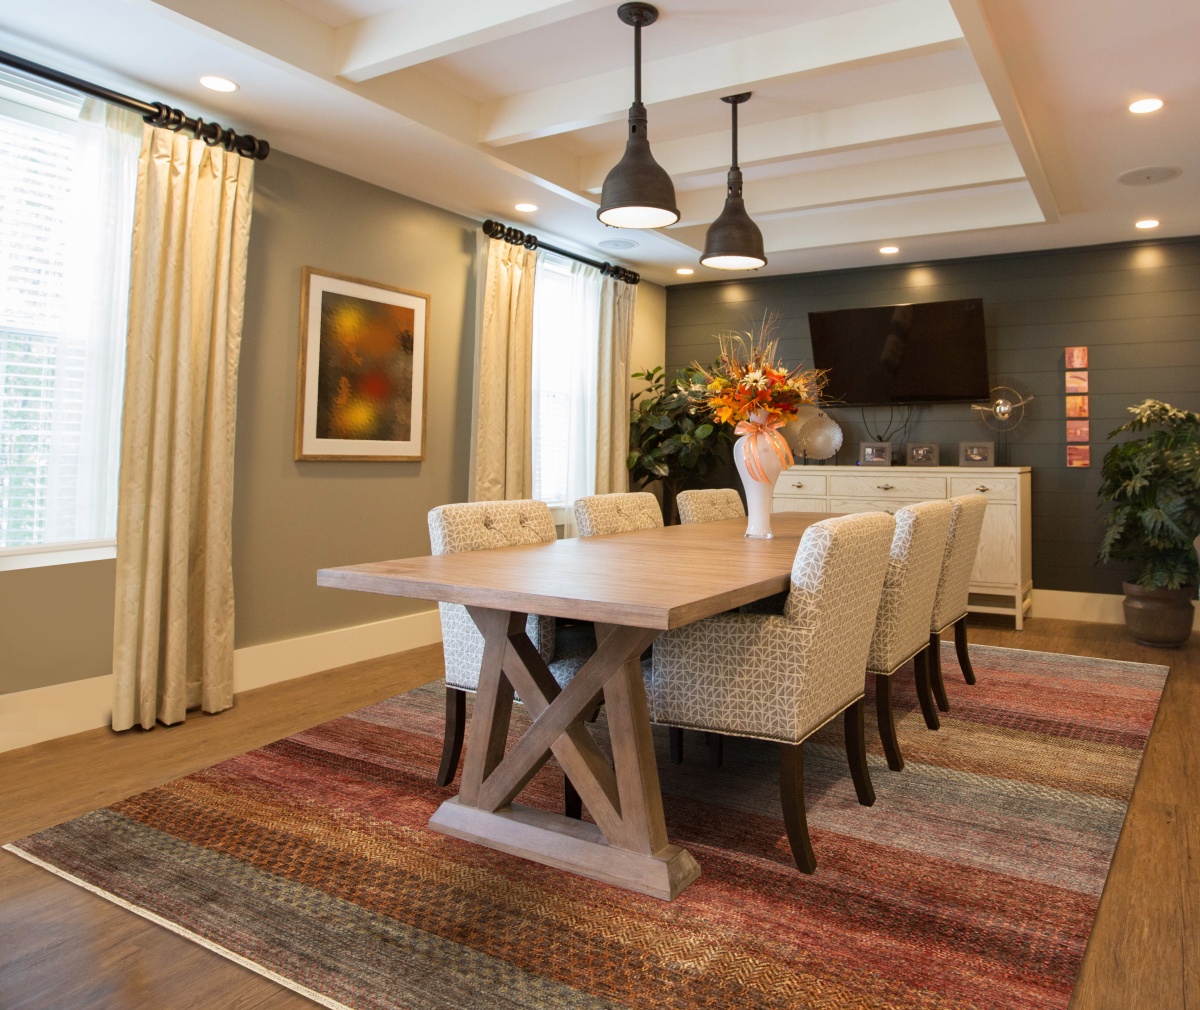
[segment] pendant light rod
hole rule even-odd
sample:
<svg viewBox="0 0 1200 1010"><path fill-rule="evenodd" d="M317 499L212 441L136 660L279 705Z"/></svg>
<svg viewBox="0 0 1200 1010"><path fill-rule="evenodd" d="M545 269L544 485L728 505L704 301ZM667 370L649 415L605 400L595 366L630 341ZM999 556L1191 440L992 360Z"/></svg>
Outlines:
<svg viewBox="0 0 1200 1010"><path fill-rule="evenodd" d="M736 171L740 168L738 161L738 106L751 98L751 92L721 97L723 101L731 105L732 121L732 146L731 169Z"/></svg>

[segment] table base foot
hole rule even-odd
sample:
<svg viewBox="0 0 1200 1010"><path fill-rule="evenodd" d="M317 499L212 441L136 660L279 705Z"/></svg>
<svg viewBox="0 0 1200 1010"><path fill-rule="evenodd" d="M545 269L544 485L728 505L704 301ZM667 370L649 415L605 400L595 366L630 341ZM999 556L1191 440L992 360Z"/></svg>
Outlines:
<svg viewBox="0 0 1200 1010"><path fill-rule="evenodd" d="M594 824L518 804L492 812L464 805L455 797L443 802L428 824L432 830L583 876L666 900L672 900L700 875L700 866L686 849L669 844L654 854L643 854L611 846Z"/></svg>

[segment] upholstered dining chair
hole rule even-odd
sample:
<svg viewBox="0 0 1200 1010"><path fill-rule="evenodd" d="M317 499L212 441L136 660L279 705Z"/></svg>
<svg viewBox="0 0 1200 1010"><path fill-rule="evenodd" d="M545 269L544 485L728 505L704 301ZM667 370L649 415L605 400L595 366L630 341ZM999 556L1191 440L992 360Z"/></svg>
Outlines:
<svg viewBox="0 0 1200 1010"><path fill-rule="evenodd" d="M532 499L451 504L436 507L427 514L432 553L438 555L516 545L553 542L557 537L551 513L546 503ZM441 787L450 784L456 773L462 748L466 716L466 693L477 691L484 646L483 637L463 605L439 602L445 667L446 691L445 730L442 757L436 780ZM560 686L565 686L596 648L592 628L557 628L555 618L529 614L526 632ZM568 781L566 794L569 813L575 800Z"/></svg>
<svg viewBox="0 0 1200 1010"><path fill-rule="evenodd" d="M842 516L821 521L805 530L793 564L790 590L782 615L724 613L664 633L655 641L649 695L650 716L657 723L779 742L781 748L780 787L789 842L800 870L812 873L817 865L808 834L803 791L803 743L810 735L840 714L844 714L847 754L858 799L865 806L875 800L867 765L864 734L864 674L895 526L894 518L882 512Z"/></svg>
<svg viewBox="0 0 1200 1010"><path fill-rule="evenodd" d="M738 518L745 518L746 512L740 496L737 491L731 488L687 490L679 493L676 502L681 524L703 523Z"/></svg>
<svg viewBox="0 0 1200 1010"><path fill-rule="evenodd" d="M914 661L917 691L922 709L926 716L933 711L928 662L929 626L942 568L942 562L953 510L950 501L940 500L916 504L899 509L895 514L895 529L867 664L868 676L874 673L877 722L889 769L900 771L905 766L897 737L892 701L892 676L910 660Z"/></svg>
<svg viewBox="0 0 1200 1010"><path fill-rule="evenodd" d="M957 657L965 682L973 685L977 681L970 661L967 638L967 618L970 581L978 550L987 503L986 497L977 493L950 499L953 509L929 631L929 663L930 679L937 706L943 712L949 711L941 667L940 635L953 626ZM936 712L928 712L925 719L930 728L938 728L939 721Z"/></svg>
<svg viewBox="0 0 1200 1010"><path fill-rule="evenodd" d="M574 502L574 513L577 530L581 537L588 537L663 527L662 513L656 497L648 492L621 492L583 497Z"/></svg>

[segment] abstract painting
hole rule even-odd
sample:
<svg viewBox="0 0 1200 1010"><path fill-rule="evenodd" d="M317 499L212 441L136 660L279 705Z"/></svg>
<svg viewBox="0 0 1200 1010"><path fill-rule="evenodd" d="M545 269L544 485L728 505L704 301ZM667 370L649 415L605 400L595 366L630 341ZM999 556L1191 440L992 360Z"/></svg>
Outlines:
<svg viewBox="0 0 1200 1010"><path fill-rule="evenodd" d="M1090 422L1087 420L1066 420L1066 441L1071 443L1090 442Z"/></svg>
<svg viewBox="0 0 1200 1010"><path fill-rule="evenodd" d="M1067 371L1065 374L1065 392L1069 394L1076 394L1087 393L1089 390L1088 371Z"/></svg>
<svg viewBox="0 0 1200 1010"><path fill-rule="evenodd" d="M302 321L294 458L298 460L419 460L424 458L428 296L403 289L304 268L303 279Z"/></svg>
<svg viewBox="0 0 1200 1010"><path fill-rule="evenodd" d="M1073 346L1065 348L1065 367L1068 369L1084 369L1088 368L1088 346Z"/></svg>
<svg viewBox="0 0 1200 1010"><path fill-rule="evenodd" d="M1068 395L1065 397L1066 405L1066 414L1067 418L1080 419L1089 417L1089 404L1087 395Z"/></svg>
<svg viewBox="0 0 1200 1010"><path fill-rule="evenodd" d="M1090 445L1067 445L1067 466L1072 468L1079 467L1090 467Z"/></svg>

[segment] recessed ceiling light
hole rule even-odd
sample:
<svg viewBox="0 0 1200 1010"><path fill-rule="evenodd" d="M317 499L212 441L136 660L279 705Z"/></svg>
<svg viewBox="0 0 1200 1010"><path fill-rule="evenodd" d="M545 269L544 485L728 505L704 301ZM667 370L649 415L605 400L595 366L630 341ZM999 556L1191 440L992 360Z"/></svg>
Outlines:
<svg viewBox="0 0 1200 1010"><path fill-rule="evenodd" d="M890 245L886 246L880 247L879 252L885 255L893 255L899 253L900 250L898 246Z"/></svg>
<svg viewBox="0 0 1200 1010"><path fill-rule="evenodd" d="M1182 169L1172 166L1151 166L1131 170L1124 172L1117 177L1118 183L1125 185L1153 185L1173 180L1182 174Z"/></svg>
<svg viewBox="0 0 1200 1010"><path fill-rule="evenodd" d="M1162 108L1164 103L1161 99L1155 98L1146 98L1131 103L1129 107L1129 111L1139 114L1143 114L1157 111Z"/></svg>
<svg viewBox="0 0 1200 1010"><path fill-rule="evenodd" d="M536 211L539 209L537 205L531 203L524 202L516 204L514 209L518 211L527 213Z"/></svg>
<svg viewBox="0 0 1200 1010"><path fill-rule="evenodd" d="M1160 224L1159 220L1155 219L1144 219L1136 222L1136 227L1140 229L1152 229L1158 227Z"/></svg>
<svg viewBox="0 0 1200 1010"><path fill-rule="evenodd" d="M239 90L239 85L232 81L226 78L218 76L202 76L200 80L201 85L211 90L222 92L234 92Z"/></svg>
<svg viewBox="0 0 1200 1010"><path fill-rule="evenodd" d="M676 274L686 276L694 274L694 269L687 267L682 267L676 269Z"/></svg>

